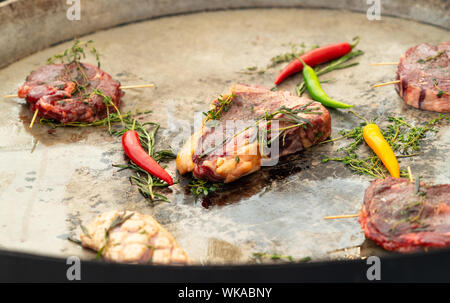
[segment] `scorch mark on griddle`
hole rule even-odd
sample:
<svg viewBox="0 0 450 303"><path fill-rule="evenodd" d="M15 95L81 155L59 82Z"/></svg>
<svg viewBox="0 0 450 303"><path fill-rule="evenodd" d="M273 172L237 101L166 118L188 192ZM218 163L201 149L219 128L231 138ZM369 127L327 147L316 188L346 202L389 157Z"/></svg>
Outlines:
<svg viewBox="0 0 450 303"><path fill-rule="evenodd" d="M426 92L426 90L422 88L421 87L420 94L418 102L418 108L421 109L422 109L422 105L425 98Z"/></svg>

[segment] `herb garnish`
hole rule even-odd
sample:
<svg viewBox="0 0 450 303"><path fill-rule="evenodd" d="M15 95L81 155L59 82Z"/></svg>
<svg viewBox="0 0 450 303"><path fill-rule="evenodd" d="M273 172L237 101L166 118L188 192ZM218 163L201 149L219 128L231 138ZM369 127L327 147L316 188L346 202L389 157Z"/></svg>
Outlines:
<svg viewBox="0 0 450 303"><path fill-rule="evenodd" d="M93 45L93 39L85 42L81 42L77 39L75 39L74 44L69 48L60 53L48 58L47 64L53 64L56 60L63 64L68 64L80 62L80 60L86 58L85 50L89 50L91 54L93 54L96 58L98 67L100 67L100 59L99 61L100 54Z"/></svg>
<svg viewBox="0 0 450 303"><path fill-rule="evenodd" d="M217 100L217 102L212 109L207 112L203 112L203 116L204 114L206 116L205 121L206 122L210 120L219 120L221 116L222 112L227 112L231 103L235 97L235 95L233 94L224 98L221 94L220 96Z"/></svg>
<svg viewBox="0 0 450 303"><path fill-rule="evenodd" d="M438 87L438 83L436 79L432 79L434 87L439 90L437 94L437 98L438 96L439 98L443 95L445 94L449 95L450 93L445 91Z"/></svg>
<svg viewBox="0 0 450 303"><path fill-rule="evenodd" d="M310 121L297 114L301 113L306 114L316 114L320 116L319 107L315 107L307 108L314 102L310 102L302 106L292 109L285 106L281 106L276 110L272 112L266 111L266 113L260 117L252 124L239 131L230 137L225 138L222 142L220 142L208 150L202 153L199 157L202 158L210 154L237 136L248 130L253 128L256 130L256 134L267 134L262 138L269 138L271 133L273 130L267 127L271 121L276 120L292 123L293 124L283 128L277 129L278 135L273 137L270 141L263 142L263 146L260 146L260 150L263 151L264 147L269 147L272 142L277 139L289 129L297 127L302 127L307 128L307 125L312 125ZM256 135L255 139L259 140L261 136ZM281 117L276 118L277 114ZM259 126L263 123L263 127Z"/></svg>
<svg viewBox="0 0 450 303"><path fill-rule="evenodd" d="M58 61L64 65L68 77L71 77L68 81L75 83L73 94L79 93L82 94L82 98L89 99L94 95L98 95L102 97L106 106L107 114L106 120L101 122L97 121L92 123L76 122L71 122L64 125L70 126L91 126L104 125L103 122L107 122L109 131L111 134L111 123L113 119L119 118L123 123L121 115L119 110L112 100L110 96L105 95L100 89L94 89L91 93L87 89L90 84L90 82L85 72L85 69L80 60L86 58L86 51L89 50L95 57L97 62L97 66L100 67L100 54L93 45L93 41L91 40L85 42L81 42L76 39L71 47L58 54L53 56L47 60L47 64L51 64ZM54 127L58 123L50 119L41 118L41 123L50 125ZM78 73L75 77L72 78L72 73L68 66L75 63ZM110 115L109 107L113 107L118 114L112 117ZM87 105L89 103L83 100L83 103ZM64 89L64 87L59 87L60 89ZM64 104L65 100L60 102Z"/></svg>
<svg viewBox="0 0 450 303"><path fill-rule="evenodd" d="M56 120L47 118L41 118L40 121L41 124L46 125L53 128L62 127L91 127L110 125L121 121L127 119L131 118L131 114L129 111L127 114L119 115L119 113L110 113L105 119L96 120L92 122L74 122L62 123Z"/></svg>
<svg viewBox="0 0 450 303"><path fill-rule="evenodd" d="M434 56L430 56L424 59L420 59L416 62L419 63L426 63L426 62L434 60L441 56L441 55L445 53L444 51L440 51Z"/></svg>
<svg viewBox="0 0 450 303"><path fill-rule="evenodd" d="M88 95L87 87L91 84L85 72L85 69L81 60L87 57L85 51L88 50L95 56L98 68L101 64L99 59L100 55L94 46L92 40L85 42L81 42L75 38L74 44L69 48L62 52L51 57L47 60L47 64L51 64L57 61L63 64L66 70L67 76L71 77L72 73L68 67L70 65L74 64L76 67L79 74L76 76L69 79L68 81L75 83L74 91L82 93Z"/></svg>
<svg viewBox="0 0 450 303"><path fill-rule="evenodd" d="M201 195L207 196L209 194L216 191L221 187L221 183L215 183L208 181L194 178L191 181L188 185L188 189L189 188L191 193L197 198Z"/></svg>
<svg viewBox="0 0 450 303"><path fill-rule="evenodd" d="M89 123L83 122L72 122L63 124L55 120L42 118L40 123L50 126L54 128L59 127L77 127L104 126L108 125L108 131L111 135L118 136L122 136L127 130L131 130L133 126L133 121L135 121L135 128L134 130L138 132L140 141L143 148L158 162L169 159L173 159L177 156L170 150L156 150L156 135L159 128L159 124L151 122L139 123L134 117L144 114L150 113L153 111L146 111L142 112L138 112L134 115L129 112L123 115L116 113L111 113L106 118ZM121 169L131 169L135 174L130 177L130 182L138 186L140 192L145 198L149 199L153 202L160 201L170 202L164 195L154 192L153 187L167 187L168 184L149 174L130 160L129 164L117 165L112 165ZM113 129L112 123L122 122L123 129Z"/></svg>
<svg viewBox="0 0 450 303"><path fill-rule="evenodd" d="M110 96L105 95L100 89L94 89L90 94L89 99L93 95L98 95L102 97L106 106L107 114L106 118L93 121L94 122L81 122L77 121L73 122L62 123L57 120L53 119L45 118L41 118L40 121L41 124L49 126L53 128L65 126L77 127L98 126L108 125L108 130L111 135L112 130L110 125L113 123L120 122L124 123L124 119L129 117L131 113L125 114L127 115L122 116L119 110L112 100ZM109 109L111 107L116 111L111 114Z"/></svg>
<svg viewBox="0 0 450 303"><path fill-rule="evenodd" d="M160 126L156 123L150 122L141 123L134 119L135 115L138 115L151 113L151 111L146 111L142 112L138 112L134 115L129 112L123 115L119 113L111 113L106 118L89 123L83 122L70 122L64 124L52 119L41 118L40 123L50 126L54 128L59 127L77 127L104 126L108 125L108 131L111 135L118 136L122 136L127 130L131 130L133 125L133 121L135 121L135 129L138 133L142 147L158 162L168 159L172 159L177 156L170 150L160 150L156 151L156 134ZM170 202L164 195L154 192L153 187L167 187L168 184L152 176L130 160L129 164L117 165L112 165L121 169L130 169L136 173L130 177L130 182L138 186L140 192L145 198L149 199L153 202L160 201ZM113 129L112 123L122 122L123 129Z"/></svg>
<svg viewBox="0 0 450 303"><path fill-rule="evenodd" d="M438 118L433 119L422 127L414 126L407 122L401 117L388 117L389 123L386 128L380 129L383 135L393 150L396 154L397 158L417 156L420 149L420 141L425 138L425 134L429 132L435 132L439 131L435 127L442 119L450 119L441 113ZM322 162L335 161L342 162L348 166L351 170L359 174L364 174L376 178L383 179L389 174L379 158L370 150L370 156L362 158L355 152L364 141L362 133L362 128L367 122L361 123L361 125L350 130L341 130L341 137L324 141L321 144L346 138L353 140L348 144L338 150L345 153L345 157L328 157L323 159ZM400 176L407 177L408 173L403 169ZM352 111L349 111L360 117L362 117Z"/></svg>
<svg viewBox="0 0 450 303"><path fill-rule="evenodd" d="M391 233L395 234L397 231L397 226L403 223L414 223L419 224L412 230L418 231L418 229L425 230L429 225L424 223L419 220L425 208L425 203L424 196L422 196L419 201L415 201L407 204L399 210L399 214L404 217L393 224L389 231Z"/></svg>
<svg viewBox="0 0 450 303"><path fill-rule="evenodd" d="M152 122L139 123L136 119L125 118L124 121L124 129L112 131L112 135L121 137L127 131L132 129L134 124L134 129L138 134L142 146L155 161L160 162L164 160L176 158L176 156L171 150L156 150L156 135L160 125ZM129 177L131 183L138 186L139 191L145 198L149 199L153 202L161 201L170 202L167 197L154 191L154 187L167 187L168 184L153 176L146 171L142 169L130 160L128 164L118 165L112 165L121 169L119 171L126 169L131 169L135 174Z"/></svg>

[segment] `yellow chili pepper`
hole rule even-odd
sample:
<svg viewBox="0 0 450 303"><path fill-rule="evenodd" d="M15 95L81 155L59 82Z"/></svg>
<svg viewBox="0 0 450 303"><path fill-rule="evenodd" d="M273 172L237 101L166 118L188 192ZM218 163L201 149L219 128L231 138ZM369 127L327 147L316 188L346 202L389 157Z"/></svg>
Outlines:
<svg viewBox="0 0 450 303"><path fill-rule="evenodd" d="M389 144L385 139L382 134L379 128L376 124L371 123L366 125L363 129L363 136L366 142L369 146L375 153L380 159L391 175L392 177L399 178L400 176L400 170L398 162L396 157L392 149Z"/></svg>

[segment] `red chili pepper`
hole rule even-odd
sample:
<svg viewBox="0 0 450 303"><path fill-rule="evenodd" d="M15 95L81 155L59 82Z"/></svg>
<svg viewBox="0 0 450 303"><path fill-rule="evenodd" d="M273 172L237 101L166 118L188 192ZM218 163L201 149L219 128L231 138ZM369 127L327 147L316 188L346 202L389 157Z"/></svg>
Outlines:
<svg viewBox="0 0 450 303"><path fill-rule="evenodd" d="M300 57L306 64L310 66L314 66L343 56L350 52L354 46L358 43L359 39L358 41L352 44L346 42L334 44L329 45L314 49L300 56ZM303 64L297 59L295 59L288 64L280 73L274 82L277 86L279 84L290 75L300 72L303 68Z"/></svg>
<svg viewBox="0 0 450 303"><path fill-rule="evenodd" d="M122 142L123 148L125 152L132 161L141 168L149 173L154 176L166 182L171 186L173 183L172 177L143 149L140 143L139 136L137 132L133 130L129 130L124 133L122 138Z"/></svg>

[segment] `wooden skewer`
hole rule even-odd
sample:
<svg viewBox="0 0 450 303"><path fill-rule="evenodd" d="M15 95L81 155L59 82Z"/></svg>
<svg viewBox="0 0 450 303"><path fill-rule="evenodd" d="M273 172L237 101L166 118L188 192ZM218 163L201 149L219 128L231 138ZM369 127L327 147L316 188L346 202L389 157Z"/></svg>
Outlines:
<svg viewBox="0 0 450 303"><path fill-rule="evenodd" d="M350 214L348 215L344 215L328 216L324 217L324 220L336 219L347 218L352 218L357 217L360 215L358 214Z"/></svg>
<svg viewBox="0 0 450 303"><path fill-rule="evenodd" d="M156 86L153 84L145 84L143 85L136 85L122 86L119 88L123 89L127 89L142 88L147 88Z"/></svg>
<svg viewBox="0 0 450 303"><path fill-rule="evenodd" d="M357 217L360 215L358 214L350 214L349 215L345 215L327 216L323 218L326 220L335 219L348 218L352 218ZM407 167L408 173L408 174L410 182L414 182L414 179L410 166Z"/></svg>
<svg viewBox="0 0 450 303"><path fill-rule="evenodd" d="M122 86L119 88L124 89L129 89L142 88L147 88L156 86L153 84L144 84L142 85L136 85ZM15 98L19 96L16 94L14 95L6 95L2 97L4 98Z"/></svg>
<svg viewBox="0 0 450 303"><path fill-rule="evenodd" d="M410 166L407 167L408 173L408 174L410 182L414 182L414 179Z"/></svg>
<svg viewBox="0 0 450 303"><path fill-rule="evenodd" d="M3 98L14 98L19 96L17 95L5 95L7 96L3 96Z"/></svg>
<svg viewBox="0 0 450 303"><path fill-rule="evenodd" d="M40 110L36 109L31 122L29 126L29 127L31 130L33 126L36 119L37 115L39 111Z"/></svg>
<svg viewBox="0 0 450 303"><path fill-rule="evenodd" d="M373 63L369 64L372 66L376 66L391 65L397 65L400 63L398 62L380 62L378 63Z"/></svg>
<svg viewBox="0 0 450 303"><path fill-rule="evenodd" d="M371 85L371 88L374 88L384 86L393 84L397 84L401 82L400 80L394 80L396 81L385 82L387 83L382 83Z"/></svg>

